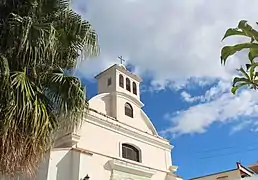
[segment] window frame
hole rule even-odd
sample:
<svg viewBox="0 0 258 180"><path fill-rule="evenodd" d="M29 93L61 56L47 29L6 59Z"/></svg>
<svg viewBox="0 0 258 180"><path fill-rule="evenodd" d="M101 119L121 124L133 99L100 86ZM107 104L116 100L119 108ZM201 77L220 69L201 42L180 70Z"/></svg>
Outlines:
<svg viewBox="0 0 258 180"><path fill-rule="evenodd" d="M119 76L119 86L122 88L124 88L124 77L121 73Z"/></svg>
<svg viewBox="0 0 258 180"><path fill-rule="evenodd" d="M130 92L131 92L131 82L129 78L127 76L126 80L126 84L125 82L126 86L126 90Z"/></svg>
<svg viewBox="0 0 258 180"><path fill-rule="evenodd" d="M137 95L137 85L134 81L133 83L133 88L132 86L133 90L133 94Z"/></svg>
<svg viewBox="0 0 258 180"><path fill-rule="evenodd" d="M124 114L129 117L133 118L134 116L134 111L132 105L129 103L127 101L124 105Z"/></svg>
<svg viewBox="0 0 258 180"><path fill-rule="evenodd" d="M140 163L142 162L142 158L141 149L134 145L130 143L128 143L122 142L124 143L120 143L120 157L127 160ZM130 149L131 147L132 151L131 157L126 156L129 155L124 150L124 148ZM134 155L132 154L135 153Z"/></svg>

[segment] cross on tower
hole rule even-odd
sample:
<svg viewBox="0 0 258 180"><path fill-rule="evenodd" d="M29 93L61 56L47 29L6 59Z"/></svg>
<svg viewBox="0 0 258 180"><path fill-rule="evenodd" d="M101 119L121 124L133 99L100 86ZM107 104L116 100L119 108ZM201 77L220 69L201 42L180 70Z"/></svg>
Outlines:
<svg viewBox="0 0 258 180"><path fill-rule="evenodd" d="M122 56L118 56L118 59L120 59L120 63L123 64L124 61L125 63L125 58L124 60Z"/></svg>

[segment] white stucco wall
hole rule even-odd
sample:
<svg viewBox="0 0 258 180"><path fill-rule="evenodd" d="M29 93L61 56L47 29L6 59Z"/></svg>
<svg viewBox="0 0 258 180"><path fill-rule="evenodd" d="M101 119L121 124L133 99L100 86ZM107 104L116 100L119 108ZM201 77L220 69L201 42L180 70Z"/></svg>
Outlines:
<svg viewBox="0 0 258 180"><path fill-rule="evenodd" d="M35 179L40 180L71 180L71 179L75 180L79 180L81 176L85 174L85 172L87 172L91 171L92 165L91 158L90 160L90 155L84 154L80 152L72 150L66 149L55 149L51 151L49 158L48 165L44 167L45 166L40 166L38 177ZM42 176L42 174L47 174L47 176Z"/></svg>
<svg viewBox="0 0 258 180"><path fill-rule="evenodd" d="M147 142L131 136L121 134L117 131L111 131L103 127L97 126L93 124L85 122L81 129L81 138L77 146L77 147L85 149L102 154L114 157L121 158L121 143L129 143L134 145L141 149L142 155L142 164L148 166L166 171L167 171L171 161L167 159L170 153L165 149L151 144Z"/></svg>
<svg viewBox="0 0 258 180"><path fill-rule="evenodd" d="M131 95L131 96L135 98L140 99L140 82L134 78L132 77L136 76L132 74L123 70L117 66L113 66L99 75L98 77L97 75L98 89L98 94L105 93L116 92L114 91L120 92L127 93ZM121 88L119 85L119 77L120 73L124 78L124 88ZM126 88L126 79L127 77L130 81L131 88L131 92L127 91ZM137 83L136 84L137 89L137 93L136 96L133 92L133 82ZM108 85L107 83L109 78L111 78L111 85Z"/></svg>
<svg viewBox="0 0 258 180"><path fill-rule="evenodd" d="M153 134L154 134L154 128L148 117L146 115L136 102L132 100L128 97L121 94L117 95L117 94L106 93L102 93L92 98L89 102L90 108L91 108L99 112L110 116L115 118L120 122L124 123L130 126L136 127L136 128L148 133ZM130 103L133 109L133 118L129 117L125 115L125 108L124 110L125 103Z"/></svg>
<svg viewBox="0 0 258 180"><path fill-rule="evenodd" d="M145 132L152 133L151 131L145 122L143 118L142 113L141 114L142 109L137 106L137 104L136 104L128 98L122 96L118 96L120 97L117 97L117 119L122 122L131 126L135 126L139 129L140 129ZM125 108L124 110L125 103L129 103L132 106L133 110L133 118L129 117L125 115Z"/></svg>
<svg viewBox="0 0 258 180"><path fill-rule="evenodd" d="M139 176L135 174L131 174L127 172L113 170L109 164L109 160L110 161L114 160L111 157L93 153L92 155L86 154L75 150L63 149L56 149L51 152L47 174L47 178L44 176L39 176L35 179L44 180L79 180L83 179L87 175L89 175L90 179L97 180L101 179L102 180L121 180L121 177L125 176L128 178L134 178L138 180L166 180L167 174L165 171L155 171L151 178ZM168 180L179 180L175 177ZM140 168L143 164L138 163ZM112 175L116 174L117 179Z"/></svg>
<svg viewBox="0 0 258 180"><path fill-rule="evenodd" d="M116 81L115 76L116 78L116 71L114 70L110 70L112 71L106 71L104 75L99 78L98 79L98 94L103 93L112 92L116 90ZM108 85L108 79L111 78L111 83L112 84Z"/></svg>
<svg viewBox="0 0 258 180"><path fill-rule="evenodd" d="M171 177L167 179L167 173L169 172L169 168L172 164L171 157L171 147L168 141L136 129L134 127L130 127L115 120L95 112L90 111L88 116L85 118L81 128L77 132L80 138L75 148L84 149L93 154L91 155L85 154L73 151L58 149L51 152L48 171L48 180L65 180L69 178L77 179L82 178L88 174L92 179L111 180L116 180L115 178L119 176L118 180L119 180L125 175L122 171L117 172L111 169L108 163L111 160L120 160L124 162L155 171L155 172L151 178L137 176L136 179L143 180L177 180L181 178ZM122 158L121 153L121 143L128 143L135 146L141 150L141 162L139 163ZM126 129L132 133L127 133L122 129ZM135 179L135 175L132 172L131 177ZM66 175L67 172L71 173ZM114 177L114 173L116 172ZM130 176L130 174L126 176Z"/></svg>

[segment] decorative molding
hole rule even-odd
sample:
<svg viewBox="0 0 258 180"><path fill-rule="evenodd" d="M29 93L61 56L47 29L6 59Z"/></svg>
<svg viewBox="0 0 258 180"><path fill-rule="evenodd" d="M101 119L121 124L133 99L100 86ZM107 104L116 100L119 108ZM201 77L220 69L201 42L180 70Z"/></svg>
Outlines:
<svg viewBox="0 0 258 180"><path fill-rule="evenodd" d="M158 132L157 132L155 127L154 126L152 122L143 110L141 108L141 112L145 119L144 120L152 131L153 131L155 137L159 136L158 135ZM147 123L146 121L147 119Z"/></svg>
<svg viewBox="0 0 258 180"><path fill-rule="evenodd" d="M156 171L137 165L133 164L118 160L116 160L112 159L114 160L109 160L108 163L112 170L120 171L136 175L151 178L156 172Z"/></svg>
<svg viewBox="0 0 258 180"><path fill-rule="evenodd" d="M97 110L90 108L89 107L89 112L93 112L98 114L108 119L108 120L112 120L113 121L118 122L123 125L136 130L143 133L147 133L147 134L160 140L163 141L170 143L170 141L158 135L158 133L153 135L140 129L136 128L125 123L119 121L115 118L107 115L103 113L97 111ZM171 144L172 148L174 147ZM86 116L85 118L87 118ZM142 111L143 113L143 110Z"/></svg>
<svg viewBox="0 0 258 180"><path fill-rule="evenodd" d="M250 176L253 176L253 172L252 172L243 166L242 167L241 163L237 162L236 165L237 163L237 168L244 173Z"/></svg>
<svg viewBox="0 0 258 180"><path fill-rule="evenodd" d="M127 135L138 140L142 141L146 143L147 142L163 148L167 150L169 150L173 149L174 146L171 145L164 142L161 142L160 139L157 139L153 136L151 136L148 134L141 134L135 131L133 131L122 126L108 121L96 116L92 115L93 114L88 114L87 118L84 119L84 121L89 122L96 125L98 124L107 129L112 130L116 132L120 132L120 134ZM148 135L150 136L148 137L147 135Z"/></svg>
<svg viewBox="0 0 258 180"><path fill-rule="evenodd" d="M61 150L65 151L63 150L69 151L70 150L79 152L83 154L88 154L86 155L92 156L93 154L93 153L87 150L80 148L75 148L71 147L73 148L53 148L52 151L63 151Z"/></svg>
<svg viewBox="0 0 258 180"><path fill-rule="evenodd" d="M175 174L171 173L167 173L165 180L183 180L182 177L179 176Z"/></svg>
<svg viewBox="0 0 258 180"><path fill-rule="evenodd" d="M90 150L89 150L82 148L77 148L75 149L80 149L84 151L92 154L93 155L103 156L104 157L115 160L118 160L122 162L129 163L133 165L140 166L151 170L156 171L167 173L172 173L170 172L169 171L169 170L160 169L151 167L147 165L143 164L139 162L131 161L131 160L118 157L116 157L114 156L101 153ZM72 149L70 148L55 148L52 150L59 150L59 149L63 150L68 149Z"/></svg>
<svg viewBox="0 0 258 180"><path fill-rule="evenodd" d="M80 135L77 133L73 133L75 132L67 134L62 137L57 139L55 142L54 147L58 147L63 145L72 146L73 146L78 143L80 139Z"/></svg>
<svg viewBox="0 0 258 180"><path fill-rule="evenodd" d="M150 180L152 179L147 177L141 176L140 176L124 172L120 171L118 171L114 170L111 177L111 180Z"/></svg>
<svg viewBox="0 0 258 180"><path fill-rule="evenodd" d="M144 104L137 98L123 92L115 91L117 92L113 92L112 95L114 96L115 94L115 96L124 98L132 102L137 106L140 108L144 106Z"/></svg>
<svg viewBox="0 0 258 180"><path fill-rule="evenodd" d="M169 170L172 172L176 172L178 168L178 166L175 166L173 165L169 167Z"/></svg>
<svg viewBox="0 0 258 180"><path fill-rule="evenodd" d="M116 64L115 64L111 66L107 69L103 71L94 77L97 79L98 79L112 69L114 69L118 70L123 73L130 77L139 82L143 81L142 80L140 77L127 71L127 70Z"/></svg>

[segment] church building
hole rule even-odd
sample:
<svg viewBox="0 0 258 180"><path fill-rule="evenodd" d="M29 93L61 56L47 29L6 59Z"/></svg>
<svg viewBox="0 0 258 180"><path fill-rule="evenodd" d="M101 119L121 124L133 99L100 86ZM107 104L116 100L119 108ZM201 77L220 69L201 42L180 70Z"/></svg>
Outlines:
<svg viewBox="0 0 258 180"><path fill-rule="evenodd" d="M173 166L171 155L172 146L169 141L159 136L154 126L151 121L142 109L144 105L140 99L140 90L139 88L141 81L140 77L128 71L124 65L118 65L116 64L97 75L96 78L98 85L98 94L89 100L89 110L87 116L85 116L81 127L70 132L61 132L56 140L54 147L40 167L36 179L41 180L182 180L182 178L176 175L177 166Z"/></svg>

